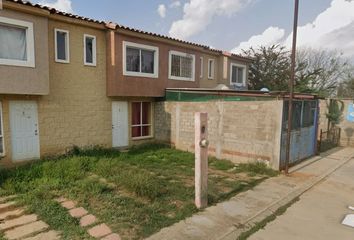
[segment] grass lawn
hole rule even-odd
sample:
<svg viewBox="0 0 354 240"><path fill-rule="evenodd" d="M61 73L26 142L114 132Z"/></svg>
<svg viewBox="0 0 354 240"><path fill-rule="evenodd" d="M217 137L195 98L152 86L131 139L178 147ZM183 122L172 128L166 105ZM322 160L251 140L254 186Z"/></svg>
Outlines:
<svg viewBox="0 0 354 240"><path fill-rule="evenodd" d="M40 161L12 170L0 170L0 195L17 194L19 203L28 206L28 211L36 213L54 229L61 231L64 239L90 239L82 228L80 228L77 220L69 216L67 212L57 203L53 199L59 196L63 196L76 201L103 222L107 223L113 231L118 233L125 239L142 239L160 230L190 216L198 211L194 205L194 154L173 149L166 146L154 144L137 147L123 153L113 150L97 149L80 150L75 148L71 155L60 157L55 159ZM266 168L265 163L235 165L228 161L209 158L209 181L208 196L210 205L227 199L258 184L266 178L277 175L276 171Z"/></svg>

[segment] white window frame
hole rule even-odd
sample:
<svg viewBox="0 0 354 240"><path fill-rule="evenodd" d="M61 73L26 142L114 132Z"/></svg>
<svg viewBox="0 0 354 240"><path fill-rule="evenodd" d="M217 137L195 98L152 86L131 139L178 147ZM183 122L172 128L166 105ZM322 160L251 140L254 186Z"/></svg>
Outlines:
<svg viewBox="0 0 354 240"><path fill-rule="evenodd" d="M97 64L97 49L96 36L87 34L84 34L84 65L89 66L96 66ZM93 59L92 63L88 62L86 62L86 38L87 38L93 39L92 54L93 56L92 61Z"/></svg>
<svg viewBox="0 0 354 240"><path fill-rule="evenodd" d="M139 140L153 138L153 123L152 125L153 117L153 102L145 101L135 101L131 102L131 107L133 103L140 103L140 114L141 112L140 120L141 124L133 125L132 123L130 129L132 136L132 131L133 127L141 127L141 131L142 131L142 127L147 126L151 127L150 128L150 135L148 136L132 137L132 140ZM148 124L142 124L142 110L143 102L149 102L150 104L150 123ZM132 107L131 108L132 110Z"/></svg>
<svg viewBox="0 0 354 240"><path fill-rule="evenodd" d="M6 155L5 146L4 131L3 116L2 103L0 100L0 115L1 127L1 131L0 138L2 138L2 146L3 152L1 153L0 151L0 156L4 156Z"/></svg>
<svg viewBox="0 0 354 240"><path fill-rule="evenodd" d="M68 30L65 30L56 28L54 29L54 33L55 51L55 61L59 63L70 63L70 45L69 47L70 39L70 34ZM63 32L67 34L66 41L65 39L66 46L65 46L67 54L67 58L66 60L58 59L57 44L57 32Z"/></svg>
<svg viewBox="0 0 354 240"><path fill-rule="evenodd" d="M245 65L234 63L230 63L230 85L238 86L239 87L246 86L246 74L247 66ZM232 68L233 66L245 69L243 71L243 76L242 83L233 83L232 80Z"/></svg>
<svg viewBox="0 0 354 240"><path fill-rule="evenodd" d="M147 45L141 44L125 41L123 41L123 75L128 76L143 77L154 78L158 78L159 74L159 48L154 46ZM154 73L147 73L139 72L127 71L126 56L127 48L129 47L134 48L142 50L154 51ZM140 70L141 68L141 57L140 59Z"/></svg>
<svg viewBox="0 0 354 240"><path fill-rule="evenodd" d="M0 65L18 66L25 67L29 67L34 68L35 66L35 57L34 40L33 23L25 21L22 21L14 19L2 17L0 15L0 24L7 25L12 27L16 27L21 28L26 30L26 42L27 60L24 61L22 60L4 59L0 58Z"/></svg>
<svg viewBox="0 0 354 240"><path fill-rule="evenodd" d="M169 79L173 80L188 81L195 81L195 55L177 51L169 51ZM181 77L173 76L171 75L172 67L172 55L175 55L183 57L191 57L192 59L192 76L191 78Z"/></svg>
<svg viewBox="0 0 354 240"><path fill-rule="evenodd" d="M204 61L203 57L200 57L200 65L201 63L200 68L200 78L203 78L204 65Z"/></svg>
<svg viewBox="0 0 354 240"><path fill-rule="evenodd" d="M215 69L215 59L208 59L208 79L214 79ZM212 66L211 68L210 70L210 66ZM212 65L209 64L212 63Z"/></svg>

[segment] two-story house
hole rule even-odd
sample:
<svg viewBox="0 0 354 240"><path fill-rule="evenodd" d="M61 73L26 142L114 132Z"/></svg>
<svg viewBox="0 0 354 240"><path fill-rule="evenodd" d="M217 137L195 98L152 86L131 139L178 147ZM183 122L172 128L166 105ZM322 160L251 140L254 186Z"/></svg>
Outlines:
<svg viewBox="0 0 354 240"><path fill-rule="evenodd" d="M18 0L5 0L0 15L0 152L2 165L10 165L52 154L60 154L75 145L82 147L93 145L100 145L106 147L124 147L154 139L154 101L165 96L165 88L214 88L221 84L234 88L246 88L248 67L250 59L216 50L204 46L134 29L111 23L107 23L58 11L54 9Z"/></svg>

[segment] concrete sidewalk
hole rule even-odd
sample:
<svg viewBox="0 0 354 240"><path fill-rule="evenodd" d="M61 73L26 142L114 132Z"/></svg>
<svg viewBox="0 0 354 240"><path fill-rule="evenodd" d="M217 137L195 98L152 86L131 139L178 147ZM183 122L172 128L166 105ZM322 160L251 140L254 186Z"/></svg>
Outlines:
<svg viewBox="0 0 354 240"><path fill-rule="evenodd" d="M148 238L148 240L159 240L163 239L176 240L199 240L213 239L222 240L235 240L242 232L246 231L256 224L275 212L276 210L290 202L311 188L337 169L349 161L354 155L354 148L345 148L335 150L322 156L315 157L295 167L290 170L290 176L281 176L269 179L265 181L251 190L241 193L227 201L208 208L204 211L162 230Z"/></svg>

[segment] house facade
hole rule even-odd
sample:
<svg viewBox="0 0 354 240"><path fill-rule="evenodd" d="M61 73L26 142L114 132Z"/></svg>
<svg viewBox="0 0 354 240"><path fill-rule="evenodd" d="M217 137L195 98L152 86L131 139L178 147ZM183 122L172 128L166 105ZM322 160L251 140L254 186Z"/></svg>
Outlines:
<svg viewBox="0 0 354 240"><path fill-rule="evenodd" d="M110 23L106 23L70 14L63 13L50 8L15 0L5 0L0 15L0 80L1 124L0 145L1 165L11 165L53 154L63 153L75 145L80 147L96 145L107 147L124 147L148 141L154 140L155 126L154 113L156 100L164 97L166 88L214 88L221 84L234 88L246 89L248 66L251 60L203 46L133 29Z"/></svg>

